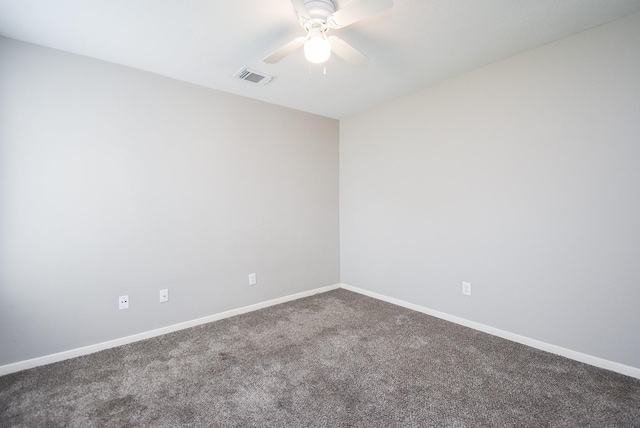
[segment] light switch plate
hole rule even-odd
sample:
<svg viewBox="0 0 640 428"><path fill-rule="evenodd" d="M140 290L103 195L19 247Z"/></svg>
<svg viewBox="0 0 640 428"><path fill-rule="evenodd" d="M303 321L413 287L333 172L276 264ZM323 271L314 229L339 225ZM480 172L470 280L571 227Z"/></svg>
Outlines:
<svg viewBox="0 0 640 428"><path fill-rule="evenodd" d="M123 296L120 296L119 299L119 310L129 309L129 296L127 295Z"/></svg>

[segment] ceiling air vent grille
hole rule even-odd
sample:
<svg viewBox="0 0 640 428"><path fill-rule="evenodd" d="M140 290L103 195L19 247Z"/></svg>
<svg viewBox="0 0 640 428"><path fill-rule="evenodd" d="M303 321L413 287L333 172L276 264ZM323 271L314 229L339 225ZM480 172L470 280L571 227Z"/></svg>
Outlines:
<svg viewBox="0 0 640 428"><path fill-rule="evenodd" d="M274 77L264 74L249 69L244 67L238 71L234 76L234 77L254 83L262 86L269 82Z"/></svg>

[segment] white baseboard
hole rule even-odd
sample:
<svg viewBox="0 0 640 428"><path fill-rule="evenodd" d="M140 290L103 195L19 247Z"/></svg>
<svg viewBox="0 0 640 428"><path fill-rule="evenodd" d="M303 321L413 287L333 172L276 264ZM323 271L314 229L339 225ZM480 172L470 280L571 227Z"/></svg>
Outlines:
<svg viewBox="0 0 640 428"><path fill-rule="evenodd" d="M121 338L40 357L0 366L0 376L64 360L97 352L103 350L139 341L188 328L246 313L272 306L340 288L341 284L336 284L323 287L270 300L212 315L144 332Z"/></svg>
<svg viewBox="0 0 640 428"><path fill-rule="evenodd" d="M541 350L594 366L612 371L635 378L640 379L640 368L633 367L603 359L537 340L461 318L401 300L345 284L341 284L341 288L413 310L467 327Z"/></svg>
<svg viewBox="0 0 640 428"><path fill-rule="evenodd" d="M254 311L282 303L341 288L429 315L467 327L522 344L581 362L629 376L640 379L640 369L589 355L492 327L401 300L345 284L335 284L243 307L212 315L133 335L79 348L18 362L0 366L0 376L80 356L162 335L203 324Z"/></svg>

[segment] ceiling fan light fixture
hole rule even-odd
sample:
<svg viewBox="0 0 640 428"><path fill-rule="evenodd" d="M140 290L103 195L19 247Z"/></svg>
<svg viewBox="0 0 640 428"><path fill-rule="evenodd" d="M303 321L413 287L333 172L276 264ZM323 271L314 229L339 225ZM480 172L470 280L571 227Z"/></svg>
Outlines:
<svg viewBox="0 0 640 428"><path fill-rule="evenodd" d="M262 60L266 63L275 64L293 52L304 46L305 57L310 63L321 64L327 61L333 53L344 60L350 62L362 62L367 57L344 40L336 36L327 37L327 31L340 29L373 15L391 8L394 0L354 0L344 7L336 10L337 0L290 0L297 14L299 23L306 32L306 36L297 37Z"/></svg>
<svg viewBox="0 0 640 428"><path fill-rule="evenodd" d="M304 51L305 57L309 62L318 64L326 62L329 58L331 54L331 45L322 32L319 34L311 35L304 45Z"/></svg>

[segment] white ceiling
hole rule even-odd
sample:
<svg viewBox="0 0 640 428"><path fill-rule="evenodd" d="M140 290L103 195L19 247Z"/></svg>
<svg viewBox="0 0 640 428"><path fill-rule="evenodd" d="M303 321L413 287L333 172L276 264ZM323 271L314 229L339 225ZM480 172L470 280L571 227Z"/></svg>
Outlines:
<svg viewBox="0 0 640 428"><path fill-rule="evenodd" d="M335 32L370 58L363 66L350 65L333 56L327 64L327 75L323 75L321 67L310 68L300 50L274 65L262 63L262 59L293 38L304 34L289 0L0 0L0 35L124 65L223 91L333 118L341 119L386 101L415 91L482 66L640 11L640 0L395 0L392 9ZM276 77L268 85L260 86L231 77L244 66ZM355 0L336 0L337 8L343 7Z"/></svg>

